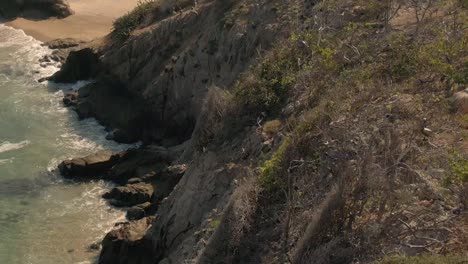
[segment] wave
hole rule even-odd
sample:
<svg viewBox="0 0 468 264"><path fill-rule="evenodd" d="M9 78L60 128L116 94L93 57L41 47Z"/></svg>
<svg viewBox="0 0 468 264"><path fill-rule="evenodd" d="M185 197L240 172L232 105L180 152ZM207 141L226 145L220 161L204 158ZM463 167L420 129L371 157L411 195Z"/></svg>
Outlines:
<svg viewBox="0 0 468 264"><path fill-rule="evenodd" d="M26 140L25 140L18 143L12 143L8 141L6 141L0 144L0 153L19 149L23 148L31 143L30 141Z"/></svg>

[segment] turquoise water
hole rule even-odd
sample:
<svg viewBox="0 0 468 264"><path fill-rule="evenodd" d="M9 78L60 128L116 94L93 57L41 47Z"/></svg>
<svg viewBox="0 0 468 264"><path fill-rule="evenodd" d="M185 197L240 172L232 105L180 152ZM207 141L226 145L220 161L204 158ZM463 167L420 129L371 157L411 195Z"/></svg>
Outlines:
<svg viewBox="0 0 468 264"><path fill-rule="evenodd" d="M63 107L61 102L63 90L80 87L80 83L70 86L62 86L51 84L39 84L36 80L43 76L49 75L56 71L58 65L40 66L37 62L39 58L50 51L35 40L22 32L0 24L0 263L11 264L26 264L93 263L97 253L88 251L87 246L101 239L115 222L123 219L123 212L109 207L99 196L110 187L105 182L75 183L64 181L53 171L61 160L92 153L100 149L121 150L127 147L110 141L106 141L104 128L91 119L79 122L75 113Z"/></svg>

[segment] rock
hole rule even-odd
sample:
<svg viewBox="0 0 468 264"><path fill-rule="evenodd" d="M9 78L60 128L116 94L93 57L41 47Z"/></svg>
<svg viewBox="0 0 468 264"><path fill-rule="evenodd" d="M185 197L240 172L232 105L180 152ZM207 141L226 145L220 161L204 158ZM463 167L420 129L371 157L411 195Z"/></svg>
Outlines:
<svg viewBox="0 0 468 264"><path fill-rule="evenodd" d="M36 19L44 19L50 17L64 18L73 14L73 12L70 8L68 2L65 0L40 0L42 1L34 0L2 0L0 3L0 16L4 18L10 19L15 18L19 16Z"/></svg>
<svg viewBox="0 0 468 264"><path fill-rule="evenodd" d="M66 49L79 46L79 45L85 43L82 41L77 40L70 38L66 38L64 39L58 39L46 42L42 45L48 47L51 49Z"/></svg>
<svg viewBox="0 0 468 264"><path fill-rule="evenodd" d="M145 203L137 205L131 208L127 211L126 218L129 220L137 220L142 218L154 212L155 212L156 206L154 206L149 202L145 202Z"/></svg>
<svg viewBox="0 0 468 264"><path fill-rule="evenodd" d="M49 77L45 77L38 79L38 82L41 83L49 80Z"/></svg>
<svg viewBox="0 0 468 264"><path fill-rule="evenodd" d="M136 184L128 184L124 186L115 187L111 191L104 194L102 198L109 199L111 204L118 207L127 207L136 205L144 203L150 201L154 191L152 185L143 183L138 183Z"/></svg>
<svg viewBox="0 0 468 264"><path fill-rule="evenodd" d="M90 48L85 48L80 50L71 52L61 70L54 74L49 80L60 83L73 83L80 80L87 80L95 77L98 71L98 58L95 52Z"/></svg>
<svg viewBox="0 0 468 264"><path fill-rule="evenodd" d="M110 127L114 130L107 138L122 143L133 143L138 141L142 136L141 131L147 122L144 117L144 106L138 98L124 90L118 83L106 82L99 81L82 87L78 92L78 98L75 110L81 119L93 117L101 121L105 126ZM65 65L69 65L68 59ZM71 69L75 66L69 66Z"/></svg>
<svg viewBox="0 0 468 264"><path fill-rule="evenodd" d="M138 207L132 207L127 211L126 218L129 220L138 220L144 217L145 217L145 212L142 208Z"/></svg>
<svg viewBox="0 0 468 264"><path fill-rule="evenodd" d="M144 236L150 227L155 218L156 217L148 217L135 221L126 222L118 225L104 237L102 244L102 250L99 259L99 264L119 264L142 263L151 263L152 257L151 244L151 240Z"/></svg>
<svg viewBox="0 0 468 264"><path fill-rule="evenodd" d="M90 252L95 251L99 251L101 248L101 243L99 242L95 242L88 246L88 251Z"/></svg>
<svg viewBox="0 0 468 264"><path fill-rule="evenodd" d="M138 136L135 134L128 133L127 131L120 129L114 129L107 137L106 135L106 139L111 140L113 140L119 143L128 144L134 143L134 142L138 141Z"/></svg>
<svg viewBox="0 0 468 264"><path fill-rule="evenodd" d="M58 167L61 174L66 178L92 179L101 176L109 170L113 166L118 162L120 158L119 154L115 155L111 152L107 151L101 151L97 153L83 158L79 158L63 161Z"/></svg>
<svg viewBox="0 0 468 264"><path fill-rule="evenodd" d="M77 93L75 92L71 92L66 94L65 93L63 100L64 106L67 107L76 106L77 98Z"/></svg>
<svg viewBox="0 0 468 264"><path fill-rule="evenodd" d="M452 99L452 102L453 110L461 114L468 114L468 88L464 90L456 93L455 93Z"/></svg>
<svg viewBox="0 0 468 264"><path fill-rule="evenodd" d="M175 158L168 149L162 148L156 148L146 147L144 148L127 150L123 155L119 163L111 169L109 173L105 177L105 179L121 184L127 184L130 178L141 178L150 173L156 174L165 170L170 161Z"/></svg>

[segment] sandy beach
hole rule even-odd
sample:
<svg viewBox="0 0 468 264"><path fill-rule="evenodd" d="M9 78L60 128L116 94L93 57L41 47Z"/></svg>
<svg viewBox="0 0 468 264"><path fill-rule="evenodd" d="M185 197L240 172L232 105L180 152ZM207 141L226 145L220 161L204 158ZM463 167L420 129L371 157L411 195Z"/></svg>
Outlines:
<svg viewBox="0 0 468 264"><path fill-rule="evenodd" d="M134 8L137 4L138 0L69 0L70 5L75 14L64 19L59 19L53 18L45 20L30 20L22 18L18 18L5 24L15 28L24 30L27 34L32 36L41 41L47 41L59 38L72 38L87 41L104 36L109 33L112 28L112 24L115 19L123 15Z"/></svg>

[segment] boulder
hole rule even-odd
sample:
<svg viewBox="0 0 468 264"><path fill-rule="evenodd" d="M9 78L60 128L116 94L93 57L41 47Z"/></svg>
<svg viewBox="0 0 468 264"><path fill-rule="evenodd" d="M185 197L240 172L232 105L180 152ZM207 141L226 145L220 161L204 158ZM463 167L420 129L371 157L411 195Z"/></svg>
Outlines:
<svg viewBox="0 0 468 264"><path fill-rule="evenodd" d="M145 202L145 203L137 205L131 208L127 211L126 218L129 220L137 220L142 218L153 213L156 209L156 206L149 202Z"/></svg>
<svg viewBox="0 0 468 264"><path fill-rule="evenodd" d="M98 58L96 54L93 49L89 48L85 48L77 51L71 51L68 56L66 61L60 71L51 76L50 80L59 83L72 83L76 82L80 80L87 80L95 77L98 71Z"/></svg>
<svg viewBox="0 0 468 264"><path fill-rule="evenodd" d="M144 217L145 217L145 211L141 208L136 206L131 208L127 211L126 218L129 220L138 220Z"/></svg>
<svg viewBox="0 0 468 264"><path fill-rule="evenodd" d="M65 0L2 0L0 3L0 16L7 19L11 19L15 18L19 16L23 16L29 18L40 19L44 19L50 17L64 18L73 14L73 12L70 8L68 2Z"/></svg>
<svg viewBox="0 0 468 264"><path fill-rule="evenodd" d="M102 198L109 199L111 204L118 207L128 207L148 202L151 200L153 193L153 186L150 184L140 183L135 184L128 184L124 186L115 187L110 191L104 194Z"/></svg>
<svg viewBox="0 0 468 264"><path fill-rule="evenodd" d="M139 220L121 223L116 225L113 230L108 233L103 240L102 245L102 249L98 263L101 264L128 264L137 263L142 264L153 263L152 260L151 240L144 236L150 227L155 218L156 217L148 217Z"/></svg>
<svg viewBox="0 0 468 264"><path fill-rule="evenodd" d="M78 158L64 161L58 166L58 168L62 176L66 178L83 179L90 179L100 177L119 161L121 155L106 151L100 151L95 154L87 156L82 158Z"/></svg>
<svg viewBox="0 0 468 264"><path fill-rule="evenodd" d="M456 93L455 93L452 99L452 102L453 110L461 114L468 114L468 88L464 90Z"/></svg>
<svg viewBox="0 0 468 264"><path fill-rule="evenodd" d="M143 148L129 150L124 153L119 163L113 167L105 178L119 184L124 184L128 183L128 180L134 178L143 178L149 173L154 173L156 174L166 169L167 166L174 157L172 155L168 149L164 148L153 148L148 146Z"/></svg>
<svg viewBox="0 0 468 264"><path fill-rule="evenodd" d="M67 107L76 106L77 98L77 92L70 92L65 94L63 100L64 106Z"/></svg>

